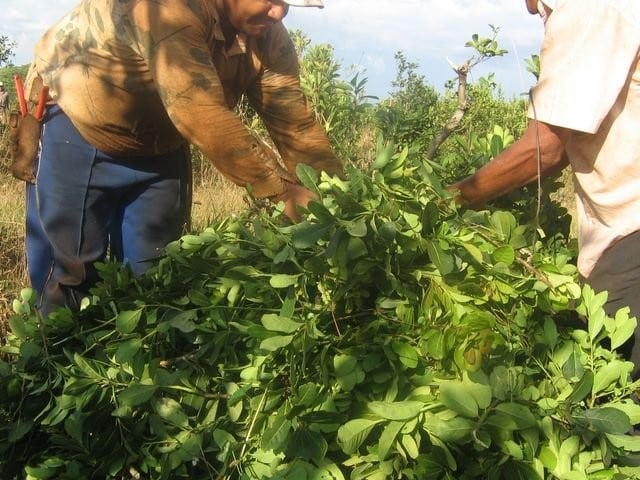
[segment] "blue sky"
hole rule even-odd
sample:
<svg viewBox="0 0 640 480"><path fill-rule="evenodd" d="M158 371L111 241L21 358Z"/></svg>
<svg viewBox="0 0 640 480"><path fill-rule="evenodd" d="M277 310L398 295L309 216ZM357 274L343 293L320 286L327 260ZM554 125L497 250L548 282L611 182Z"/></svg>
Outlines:
<svg viewBox="0 0 640 480"><path fill-rule="evenodd" d="M396 70L394 55L396 51L403 51L407 59L420 65L420 70L427 82L440 90L446 81L455 76L450 65L463 63L474 52L464 46L474 32L484 36L491 36L490 24L500 28L498 43L510 52L503 57L492 59L477 67L472 74L473 80L492 71L507 97L517 96L529 89L535 79L526 70L525 59L538 52L544 28L540 19L527 13L524 0L325 0L325 9L292 7L284 22L289 29L302 29L314 43L330 43L334 48L336 60L343 66L343 76L350 79L353 65L368 78L367 93L383 98L388 95ZM35 43L45 29L75 4L78 0L2 0L3 19L0 34L7 35L18 42L14 64L24 64L30 61Z"/></svg>

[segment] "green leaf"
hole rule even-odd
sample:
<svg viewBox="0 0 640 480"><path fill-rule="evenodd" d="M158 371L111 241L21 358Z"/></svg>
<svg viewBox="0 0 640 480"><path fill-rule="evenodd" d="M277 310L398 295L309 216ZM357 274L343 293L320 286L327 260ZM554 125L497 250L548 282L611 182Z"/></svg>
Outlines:
<svg viewBox="0 0 640 480"><path fill-rule="evenodd" d="M510 402L505 402L496 406L493 413L487 418L487 423L505 430L523 430L532 427L536 425L536 419L528 407L521 404Z"/></svg>
<svg viewBox="0 0 640 480"><path fill-rule="evenodd" d="M376 158L372 165L373 170L378 170L382 168L387 165L392 158L394 154L395 150L395 146L392 144L386 144L383 148L378 150L376 154Z"/></svg>
<svg viewBox="0 0 640 480"><path fill-rule="evenodd" d="M524 456L523 452L522 447L512 440L504 440L499 442L502 450L505 454L518 460L523 460L523 456Z"/></svg>
<svg viewBox="0 0 640 480"><path fill-rule="evenodd" d="M419 215L411 213L404 211L402 215L410 229L415 232L419 232L422 230L421 219Z"/></svg>
<svg viewBox="0 0 640 480"><path fill-rule="evenodd" d="M377 416L387 420L409 420L415 418L425 406L425 403L414 401L390 402L384 402L374 401L367 404L368 409Z"/></svg>
<svg viewBox="0 0 640 480"><path fill-rule="evenodd" d="M503 263L507 265L512 265L516 258L515 251L510 245L505 245L498 248L493 252L492 257L495 263Z"/></svg>
<svg viewBox="0 0 640 480"><path fill-rule="evenodd" d="M285 333L291 333L295 332L305 325L301 324L303 323L295 322L289 318L285 318L275 314L266 314L262 316L261 321L263 325L267 330Z"/></svg>
<svg viewBox="0 0 640 480"><path fill-rule="evenodd" d="M302 385L298 388L298 403L303 406L307 407L311 407L315 402L318 396L319 387L314 383L309 382L309 383Z"/></svg>
<svg viewBox="0 0 640 480"><path fill-rule="evenodd" d="M349 355L343 355L339 354L334 357L333 362L336 376L342 376L350 373L356 369L358 362L356 357Z"/></svg>
<svg viewBox="0 0 640 480"><path fill-rule="evenodd" d="M340 427L338 430L337 440L338 444L344 453L349 454L355 454L376 425L383 420L356 419L348 422Z"/></svg>
<svg viewBox="0 0 640 480"><path fill-rule="evenodd" d="M288 318L290 319L294 314L297 300L295 295L289 295L282 304L282 306L279 313L280 317Z"/></svg>
<svg viewBox="0 0 640 480"><path fill-rule="evenodd" d="M504 241L508 241L511 237L516 225L515 217L511 213L503 211L497 211L492 214L490 218L490 222L493 227L495 231Z"/></svg>
<svg viewBox="0 0 640 480"><path fill-rule="evenodd" d="M116 319L116 329L122 334L128 334L133 332L136 328L141 318L142 314L142 309L136 309L138 310L124 311L119 313Z"/></svg>
<svg viewBox="0 0 640 480"><path fill-rule="evenodd" d="M64 426L65 433L74 440L80 444L82 444L83 438L83 422L82 415L77 411L65 419Z"/></svg>
<svg viewBox="0 0 640 480"><path fill-rule="evenodd" d="M383 430L378 442L378 457L380 461L384 461L386 458L398 435L404 426L404 422L390 422Z"/></svg>
<svg viewBox="0 0 640 480"><path fill-rule="evenodd" d="M403 342L393 341L391 344L392 349L396 354L400 360L402 364L408 368L416 368L418 364L418 355L417 350L413 347Z"/></svg>
<svg viewBox="0 0 640 480"><path fill-rule="evenodd" d="M567 403L576 403L581 401L585 399L591 392L593 387L594 379L594 375L592 371L586 370L583 375L579 382L575 385L572 392L567 399Z"/></svg>
<svg viewBox="0 0 640 480"><path fill-rule="evenodd" d="M365 237L368 230L364 219L360 219L355 221L351 221L346 224L346 229L350 236L355 237Z"/></svg>
<svg viewBox="0 0 640 480"><path fill-rule="evenodd" d="M319 221L323 223L330 222L334 220L334 215L323 205L320 202L311 200L307 206L307 208L311 213L317 217Z"/></svg>
<svg viewBox="0 0 640 480"><path fill-rule="evenodd" d="M513 480L542 480L542 478L536 470L529 464L523 461L509 460L500 466L499 471L501 472L499 478ZM563 476L563 480L570 480L570 478ZM515 448L519 448L516 445Z"/></svg>
<svg viewBox="0 0 640 480"><path fill-rule="evenodd" d="M322 433L311 431L305 428L301 428L293 432L287 447L287 456L290 458L298 458L312 461L319 464L326 456L328 448L328 444Z"/></svg>
<svg viewBox="0 0 640 480"><path fill-rule="evenodd" d="M613 360L596 371L595 373L592 391L594 395L608 388L617 381L626 370L624 363L618 360Z"/></svg>
<svg viewBox="0 0 640 480"><path fill-rule="evenodd" d="M166 397L164 398L156 399L153 406L156 412L162 419L175 426L186 428L189 426L189 419L179 403L172 399Z"/></svg>
<svg viewBox="0 0 640 480"><path fill-rule="evenodd" d="M551 470L555 470L558 462L557 456L553 449L546 445L541 448L540 453L538 457L546 469Z"/></svg>
<svg viewBox="0 0 640 480"><path fill-rule="evenodd" d="M18 420L8 425L8 435L7 440L11 443L17 442L23 438L26 434L30 432L33 427L33 421L29 420Z"/></svg>
<svg viewBox="0 0 640 480"><path fill-rule="evenodd" d="M448 408L459 414L470 418L474 418L478 416L478 404L467 386L461 382L450 381L444 382L440 385L440 401Z"/></svg>
<svg viewBox="0 0 640 480"><path fill-rule="evenodd" d="M124 406L128 406L132 407L140 405L150 400L156 392L157 388L155 385L149 385L134 383L129 386L121 392L119 393L117 397L120 403Z"/></svg>
<svg viewBox="0 0 640 480"><path fill-rule="evenodd" d="M414 459L414 460L418 458L420 454L419 446L413 436L409 434L406 434L401 437L401 444L404 449L410 458Z"/></svg>
<svg viewBox="0 0 640 480"><path fill-rule="evenodd" d="M627 306L617 312L615 316L615 331L610 335L611 343L610 349L614 350L623 345L627 340L633 336L637 326L637 319L634 317L629 318L629 310Z"/></svg>
<svg viewBox="0 0 640 480"><path fill-rule="evenodd" d="M347 246L346 253L347 259L351 261L355 259L367 256L369 253L365 242L361 238L353 237L349 237L347 242Z"/></svg>
<svg viewBox="0 0 640 480"><path fill-rule="evenodd" d="M629 452L640 452L640 436L622 435L617 435L607 434L606 436L613 446L624 449Z"/></svg>
<svg viewBox="0 0 640 480"><path fill-rule="evenodd" d="M557 327L555 321L550 318L545 319L543 328L545 344L551 349L555 348L558 341L559 336Z"/></svg>
<svg viewBox="0 0 640 480"><path fill-rule="evenodd" d="M264 340L260 343L260 349L272 352L285 347L289 345L294 339L294 335L288 335L286 336L275 336L268 338Z"/></svg>
<svg viewBox="0 0 640 480"><path fill-rule="evenodd" d="M483 262L484 258L482 252L478 247L473 244L469 243L465 243L462 245L473 258L476 262L481 263Z"/></svg>
<svg viewBox="0 0 640 480"><path fill-rule="evenodd" d="M11 332L22 341L25 341L28 337L27 331L25 327L25 323L21 316L11 316L8 321L9 327Z"/></svg>
<svg viewBox="0 0 640 480"><path fill-rule="evenodd" d="M278 414L269 418L268 425L263 434L260 445L264 450L272 450L275 452L280 452L287 440L292 427L291 421L287 419L286 415L282 412L278 412Z"/></svg>
<svg viewBox="0 0 640 480"><path fill-rule="evenodd" d="M212 436L215 444L221 451L228 445L232 445L236 443L235 437L230 433L224 430L220 429L214 430Z"/></svg>
<svg viewBox="0 0 640 480"><path fill-rule="evenodd" d="M428 254L430 259L438 269L443 276L444 276L452 272L454 268L454 260L452 256L447 252L446 252L439 246L437 242L427 241L426 244Z"/></svg>
<svg viewBox="0 0 640 480"><path fill-rule="evenodd" d="M607 404L606 406L611 408L615 408L624 412L629 418L633 426L634 425L640 424L640 405L636 403L630 399L625 399L624 401L620 401Z"/></svg>
<svg viewBox="0 0 640 480"><path fill-rule="evenodd" d="M35 467L25 466L25 471L27 474L27 480L45 480L56 477L59 473L56 468L49 468L45 466Z"/></svg>
<svg viewBox="0 0 640 480"><path fill-rule="evenodd" d="M292 235L292 243L295 248L300 249L308 248L314 246L322 238L326 235L333 226L330 224L319 224L303 221L295 226Z"/></svg>
<svg viewBox="0 0 640 480"><path fill-rule="evenodd" d="M243 402L239 400L241 400L244 394L244 389L241 389L237 384L232 382L225 383L225 388L227 395L228 399L227 404L227 410L229 418L232 422L237 422L242 414L243 410Z"/></svg>
<svg viewBox="0 0 640 480"><path fill-rule="evenodd" d="M425 416L425 426L428 431L443 441L449 443L465 443L476 426L476 422L472 420L458 416L453 418L448 418L444 420L428 412Z"/></svg>
<svg viewBox="0 0 640 480"><path fill-rule="evenodd" d="M565 378L570 379L574 379L581 378L584 374L584 366L581 361L580 356L575 352L573 352L563 366L563 374Z"/></svg>
<svg viewBox="0 0 640 480"><path fill-rule="evenodd" d="M603 310L598 310L593 312L589 315L588 324L588 330L590 338L595 341L598 335L602 330L605 324L606 315Z"/></svg>
<svg viewBox="0 0 640 480"><path fill-rule="evenodd" d="M87 360L76 352L73 356L74 363L83 374L90 378L97 380L103 379L103 375L93 366L92 362Z"/></svg>
<svg viewBox="0 0 640 480"><path fill-rule="evenodd" d="M176 329L184 333L190 333L196 330L197 326L193 320L197 319L197 310L186 310L184 311L176 312L166 316L166 320L171 327Z"/></svg>
<svg viewBox="0 0 640 480"><path fill-rule="evenodd" d="M269 282L272 287L277 289L286 288L293 285L296 285L301 274L292 275L282 274L275 274L270 278Z"/></svg>
<svg viewBox="0 0 640 480"><path fill-rule="evenodd" d="M308 189L318 194L320 193L318 189L317 185L319 178L319 173L315 169L308 165L303 163L298 163L296 166L296 174L301 183Z"/></svg>
<svg viewBox="0 0 640 480"><path fill-rule="evenodd" d="M358 364L357 358L349 355L342 355L338 354L334 358L333 362L335 371L336 381L344 391L350 391L359 383L364 380L364 372Z"/></svg>
<svg viewBox="0 0 640 480"><path fill-rule="evenodd" d="M116 349L115 358L116 362L121 364L130 362L142 347L143 343L140 338L135 338L123 342L119 345L117 351Z"/></svg>
<svg viewBox="0 0 640 480"><path fill-rule="evenodd" d="M573 419L583 424L595 432L619 435L629 432L631 428L631 423L628 416L623 412L615 408L607 407L595 408L579 413L573 415Z"/></svg>
<svg viewBox="0 0 640 480"><path fill-rule="evenodd" d="M464 383L465 387L470 395L474 398L480 409L485 409L489 407L491 403L492 399L492 390L489 384L483 384L465 380Z"/></svg>

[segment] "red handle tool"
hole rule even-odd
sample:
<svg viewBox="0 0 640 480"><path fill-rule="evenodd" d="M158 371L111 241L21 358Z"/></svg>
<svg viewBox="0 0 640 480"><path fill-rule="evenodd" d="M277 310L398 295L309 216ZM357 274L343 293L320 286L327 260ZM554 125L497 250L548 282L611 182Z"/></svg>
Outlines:
<svg viewBox="0 0 640 480"><path fill-rule="evenodd" d="M16 90L16 94L18 99L20 112L21 116L24 117L28 114L28 110L24 90L24 86L22 80L20 76L16 74L14 77L14 81Z"/></svg>
<svg viewBox="0 0 640 480"><path fill-rule="evenodd" d="M48 101L48 97L49 87L43 86L41 90L38 102L35 113L35 117L37 120L41 120L44 114L44 110L47 99Z"/></svg>

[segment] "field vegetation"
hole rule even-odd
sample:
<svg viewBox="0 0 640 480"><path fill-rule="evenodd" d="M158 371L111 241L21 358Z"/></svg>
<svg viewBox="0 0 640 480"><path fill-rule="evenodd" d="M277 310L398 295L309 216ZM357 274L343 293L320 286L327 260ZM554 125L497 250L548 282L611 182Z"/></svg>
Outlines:
<svg viewBox="0 0 640 480"><path fill-rule="evenodd" d="M398 145L411 145L422 153L433 146L433 141L459 107L456 73L452 71L452 79L444 92L440 92L418 73L418 64L408 60L401 51L396 54L397 73L389 98L379 99L368 94L366 72L354 72L350 78L341 78L344 67L335 60L332 47L326 44L312 45L304 33L297 31L293 36L301 61L302 84L317 117L327 131L335 152L345 163L365 168L375 159L378 137ZM465 115L456 127L452 138L442 146L433 161L441 166L442 181L455 181L493 157L522 132L526 123L526 99L506 99L490 76L468 86L465 93ZM0 320L5 321L10 312L11 301L28 283L24 254L24 185L11 178L7 128L0 130L0 197L3 206L0 216L1 241L0 258ZM237 213L249 207L243 190L226 181L200 153L193 150L194 197L191 226L194 231L201 231L213 221ZM250 128L268 142L268 138L259 118L247 103L242 103L237 110ZM28 65L16 66L11 65L0 68L0 81L4 82L14 100L13 74L26 75ZM472 60L485 60L501 51L495 44L492 51L469 53ZM11 43L6 37L0 44L0 50Z"/></svg>
<svg viewBox="0 0 640 480"><path fill-rule="evenodd" d="M127 268L109 261L100 266L102 279L78 313L63 309L41 319L24 273L22 186L9 178L5 139L2 144L2 291L4 342L0 367L0 477L10 479L354 479L485 479L570 480L639 478L640 441L630 433L640 422L640 408L633 400L639 385L628 377L632 365L617 354L637 323L624 309L611 319L601 310L606 297L578 284L566 178L555 178L510 194L479 212L458 207L445 186L474 171L510 145L525 128L526 99L506 99L490 76L470 83L467 73L477 64L502 54L494 29L487 39L474 34L469 43L469 61L453 69L451 82L440 92L418 73L418 65L398 52L395 86L387 99L369 97L365 71L344 76L330 45L312 45L300 31L293 34L301 61L302 85L337 154L346 162L346 176L341 179L301 166L297 173L303 183L318 194L300 223L291 226L277 206L257 202L219 176L199 153L194 151L194 205L191 230L167 247L166 254L146 275L135 279ZM244 103L237 110L251 130L264 137L264 129L252 109Z"/></svg>

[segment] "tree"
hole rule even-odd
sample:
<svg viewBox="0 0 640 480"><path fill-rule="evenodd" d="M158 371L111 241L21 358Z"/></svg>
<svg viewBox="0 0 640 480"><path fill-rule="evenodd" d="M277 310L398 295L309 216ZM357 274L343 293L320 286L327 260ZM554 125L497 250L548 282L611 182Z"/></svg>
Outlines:
<svg viewBox="0 0 640 480"><path fill-rule="evenodd" d="M14 50L17 46L16 42L5 35L0 35L0 67L4 65L11 65L11 59L15 56Z"/></svg>
<svg viewBox="0 0 640 480"><path fill-rule="evenodd" d="M395 54L397 69L396 77L392 84L394 89L389 98L381 102L376 112L378 125L385 140L391 141L399 145L416 144L422 150L428 145L435 134L447 119L447 113L442 110L443 106L440 95L436 89L427 83L424 76L418 73L419 64L408 60L404 53L400 51Z"/></svg>

